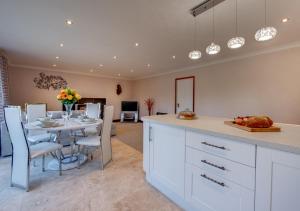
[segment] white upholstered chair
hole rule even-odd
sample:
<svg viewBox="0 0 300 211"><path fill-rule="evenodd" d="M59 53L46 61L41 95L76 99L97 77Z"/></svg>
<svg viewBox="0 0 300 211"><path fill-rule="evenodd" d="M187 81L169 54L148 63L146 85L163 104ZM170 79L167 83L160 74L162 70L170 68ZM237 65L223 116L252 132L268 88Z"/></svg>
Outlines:
<svg viewBox="0 0 300 211"><path fill-rule="evenodd" d="M101 110L101 104L99 103L86 103L86 115L91 118L96 118L96 119L100 118Z"/></svg>
<svg viewBox="0 0 300 211"><path fill-rule="evenodd" d="M113 106L105 106L104 111L104 118L101 133L101 137L100 134L84 137L76 141L76 144L79 145L80 150L80 146L87 147L100 148L101 157L101 166L103 170L104 166L112 160L112 156L111 137L111 131L113 116ZM80 163L78 161L78 167Z"/></svg>
<svg viewBox="0 0 300 211"><path fill-rule="evenodd" d="M61 150L62 146L59 144L48 142L39 143L31 146L28 145L27 139L25 135L23 125L21 119L21 107L17 106L4 107L5 120L11 140L13 150L12 154L11 177L11 186L14 186L24 188L29 192L29 186L30 164L31 160L38 157L42 156L43 171L46 169L44 168L45 162L45 155L51 152L56 152L58 156L59 160L59 172L61 176Z"/></svg>
<svg viewBox="0 0 300 211"><path fill-rule="evenodd" d="M86 103L86 114L89 118L93 118L98 119L100 118L101 110L101 104L99 103ZM98 127L89 127L84 130L86 136L87 135L95 135L100 133L100 128Z"/></svg>
<svg viewBox="0 0 300 211"><path fill-rule="evenodd" d="M26 104L26 122L28 123L36 121L39 117L40 118L46 117L46 104ZM50 141L52 136L54 136L54 134L47 133L46 131L28 131L27 138L30 143L34 144L39 142Z"/></svg>

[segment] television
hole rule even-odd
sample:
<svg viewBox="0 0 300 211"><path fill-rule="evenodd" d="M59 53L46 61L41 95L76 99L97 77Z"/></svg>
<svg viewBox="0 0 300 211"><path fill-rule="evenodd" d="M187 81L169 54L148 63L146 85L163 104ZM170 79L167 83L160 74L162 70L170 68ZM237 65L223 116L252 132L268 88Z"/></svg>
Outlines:
<svg viewBox="0 0 300 211"><path fill-rule="evenodd" d="M138 111L138 102L136 101L122 101L121 104L121 110L124 111Z"/></svg>

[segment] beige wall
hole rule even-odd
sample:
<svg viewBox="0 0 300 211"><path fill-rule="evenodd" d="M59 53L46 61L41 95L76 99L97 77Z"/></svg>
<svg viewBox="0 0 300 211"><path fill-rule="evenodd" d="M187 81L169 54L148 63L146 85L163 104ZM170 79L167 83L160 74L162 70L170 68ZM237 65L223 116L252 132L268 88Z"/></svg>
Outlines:
<svg viewBox="0 0 300 211"><path fill-rule="evenodd" d="M118 80L64 73L46 72L48 74L58 74L63 76L68 82L70 87L77 89L83 97L106 97L108 104L114 105L116 110L114 118L119 120L120 106L121 100L138 100L140 103L141 116L146 115L147 111L142 101L147 97L153 97L155 100L154 112L160 111L163 112L174 113L174 79L178 77L190 76L192 75L196 76L195 93L195 110L198 115L205 115L229 117L231 118L238 115L266 114L270 116L277 122L293 123L300 124L300 48L292 48L290 49L251 57L239 60L207 66L202 68L145 79L133 81L120 81L124 92L118 97L115 92L117 81ZM50 110L56 110L61 108L59 103L56 99L57 91L49 90L42 90L34 87L33 79L41 71L9 67L10 103L15 104L22 105L26 102L30 103L39 102L46 102Z"/></svg>
<svg viewBox="0 0 300 211"><path fill-rule="evenodd" d="M206 115L227 117L231 118L238 115L255 115L264 114L268 115L278 122L293 123L300 124L300 48L294 48L286 50L255 56L244 59L208 66L191 71L187 71L176 73L135 81L133 83L133 96L140 102L142 115L146 115L147 111L142 101L147 97L153 97L155 101L154 111L174 113L174 106L175 84L174 79L179 77L195 75L196 77L195 94L195 112L199 115Z"/></svg>
<svg viewBox="0 0 300 211"><path fill-rule="evenodd" d="M61 104L56 99L58 91L53 89L47 90L39 89L34 86L33 80L40 72L44 72L47 74L60 75L64 77L68 82L68 86L75 89L80 93L82 97L101 97L107 99L107 104L114 105L115 110L114 115L114 119L120 119L120 105L122 100L130 100L132 97L132 82L124 80L109 79L96 77L64 73L40 71L21 68L9 67L9 90L10 104L23 105L27 102L28 103L34 103L43 102L47 103L49 110L61 110ZM123 91L121 95L118 96L116 93L116 88L117 82L120 82Z"/></svg>

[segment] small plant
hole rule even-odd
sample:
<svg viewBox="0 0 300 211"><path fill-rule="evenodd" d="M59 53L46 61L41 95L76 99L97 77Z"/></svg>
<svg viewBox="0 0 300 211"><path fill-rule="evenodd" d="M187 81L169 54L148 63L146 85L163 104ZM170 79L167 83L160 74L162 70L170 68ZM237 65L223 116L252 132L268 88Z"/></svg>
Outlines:
<svg viewBox="0 0 300 211"><path fill-rule="evenodd" d="M144 102L144 103L147 107L148 112L149 116L151 115L154 103L154 99L149 97L150 98L147 98Z"/></svg>

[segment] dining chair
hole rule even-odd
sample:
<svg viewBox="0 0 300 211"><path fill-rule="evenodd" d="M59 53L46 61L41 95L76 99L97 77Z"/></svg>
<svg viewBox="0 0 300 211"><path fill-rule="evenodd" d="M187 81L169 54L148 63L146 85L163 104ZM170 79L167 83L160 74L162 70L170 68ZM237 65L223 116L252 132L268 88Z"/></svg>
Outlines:
<svg viewBox="0 0 300 211"><path fill-rule="evenodd" d="M26 122L29 123L36 121L39 118L47 117L46 116L47 105L45 104L39 103L41 104L27 104L25 105L26 115ZM53 135L55 134L48 133L45 131L28 131L27 138L30 143L34 144L39 142L50 141Z"/></svg>
<svg viewBox="0 0 300 211"><path fill-rule="evenodd" d="M93 118L98 119L100 118L101 110L101 104L99 103L86 103L86 114L89 118ZM84 130L84 135L95 135L99 133L100 132L100 128L98 127L89 127Z"/></svg>
<svg viewBox="0 0 300 211"><path fill-rule="evenodd" d="M106 165L112 160L112 156L111 137L111 131L113 116L113 110L114 110L113 106L105 106L104 111L104 118L101 133L101 137L100 134L84 137L77 140L76 143L78 145L79 151L80 153L80 146L86 147L99 148L100 148L101 169L103 170ZM80 159L78 159L78 168L80 164Z"/></svg>
<svg viewBox="0 0 300 211"><path fill-rule="evenodd" d="M12 151L11 170L11 186L19 187L23 188L27 191L29 191L30 164L32 159L42 156L42 168L45 172L45 155L52 153L56 153L59 160L59 175L61 175L61 153L62 145L56 143L48 142L44 142L40 143L30 146L27 139L25 135L23 124L21 118L21 110L20 106L10 106L4 108L4 112L5 122L7 126L9 135L11 139L13 152Z"/></svg>
<svg viewBox="0 0 300 211"><path fill-rule="evenodd" d="M100 116L101 112L101 104L99 103L86 103L86 115L91 118L96 118L97 120Z"/></svg>

